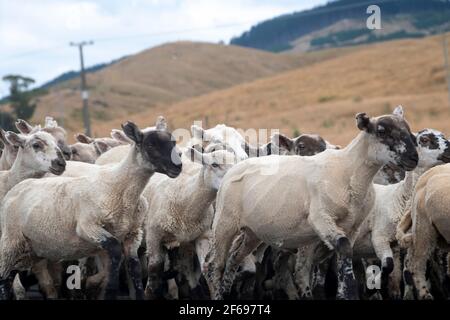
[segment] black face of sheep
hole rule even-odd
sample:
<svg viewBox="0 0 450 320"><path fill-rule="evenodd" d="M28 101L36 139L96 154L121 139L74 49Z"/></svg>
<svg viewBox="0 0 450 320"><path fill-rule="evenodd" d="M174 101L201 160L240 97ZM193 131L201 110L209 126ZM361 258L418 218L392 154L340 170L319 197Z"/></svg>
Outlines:
<svg viewBox="0 0 450 320"><path fill-rule="evenodd" d="M416 147L417 145L416 137L411 132L409 125L403 117L403 112L401 109L401 115L397 110L391 115L386 115L375 118L369 118L365 113L361 113L356 116L358 128L372 135L383 147L378 147L377 152L377 158L383 158L388 163L392 165L397 166L407 171L410 171L416 168L419 159Z"/></svg>
<svg viewBox="0 0 450 320"><path fill-rule="evenodd" d="M165 130L151 130L144 133L132 122L128 122L121 126L124 132L129 138L135 142L136 146L142 155L143 159L149 163L153 171L167 175L172 178L177 177L181 172L182 166L180 154L177 150L175 140L169 131Z"/></svg>
<svg viewBox="0 0 450 320"><path fill-rule="evenodd" d="M324 139L317 135L311 134L304 134L294 139L295 154L303 156L311 156L319 153L325 151L326 147L326 143Z"/></svg>

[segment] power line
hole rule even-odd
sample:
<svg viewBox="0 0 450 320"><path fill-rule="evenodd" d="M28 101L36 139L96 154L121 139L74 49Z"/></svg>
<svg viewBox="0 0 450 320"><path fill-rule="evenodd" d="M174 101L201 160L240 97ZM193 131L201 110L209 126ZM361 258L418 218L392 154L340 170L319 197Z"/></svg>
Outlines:
<svg viewBox="0 0 450 320"><path fill-rule="evenodd" d="M107 41L120 40L143 37L152 37L166 35L173 35L187 33L196 31L200 31L233 27L246 25L249 24L257 24L261 21L250 20L237 23L218 25L210 27L200 27L196 28L186 29L171 30L153 33L130 35L124 36L101 38L93 39L97 42L102 41ZM275 20L281 21L293 19L297 19L298 17L309 16L325 13L339 11L353 8L362 7L373 4L382 4L384 3L402 1L400 0L373 0L371 1L367 1L354 4L345 5L331 8L317 9L310 9L306 11L298 12L293 13L284 15L270 19L264 21L277 19Z"/></svg>
<svg viewBox="0 0 450 320"><path fill-rule="evenodd" d="M92 41L83 41L78 43L70 42L70 46L75 46L79 49L81 72L80 71L81 81L81 93L83 104L82 112L83 116L83 119L85 130L86 135L91 136L91 131L90 118L88 106L88 92L86 86L86 81L84 65L83 47L87 45L92 45L95 43Z"/></svg>
<svg viewBox="0 0 450 320"><path fill-rule="evenodd" d="M154 37L166 35L174 35L188 33L198 31L206 31L241 26L249 24L258 24L259 21L253 20L244 21L236 23L217 25L205 27L178 29L164 31L152 33L148 33L120 36L114 37L94 38L94 42L103 42L148 37ZM352 4L320 9L320 7L310 9L305 11L288 14L270 19L269 20L277 19L279 21L294 19L305 16L311 16L324 13L339 11L360 7L362 7L373 4L382 4L392 2L397 2L402 0L373 0L371 1L366 1L354 4ZM13 59L31 55L40 54L65 47L60 45L53 47L16 54L17 55L6 57L3 61L6 59Z"/></svg>

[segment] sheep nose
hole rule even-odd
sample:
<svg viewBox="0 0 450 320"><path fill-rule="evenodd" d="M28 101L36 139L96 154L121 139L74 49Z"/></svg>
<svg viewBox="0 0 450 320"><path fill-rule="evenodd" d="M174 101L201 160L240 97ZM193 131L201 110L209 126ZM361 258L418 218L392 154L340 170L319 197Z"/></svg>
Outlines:
<svg viewBox="0 0 450 320"><path fill-rule="evenodd" d="M62 153L64 157L66 160L70 160L72 153L70 149L66 149L62 150Z"/></svg>
<svg viewBox="0 0 450 320"><path fill-rule="evenodd" d="M59 158L58 156L58 158L54 160L54 164L62 168L65 168L66 164L66 162L64 158Z"/></svg>

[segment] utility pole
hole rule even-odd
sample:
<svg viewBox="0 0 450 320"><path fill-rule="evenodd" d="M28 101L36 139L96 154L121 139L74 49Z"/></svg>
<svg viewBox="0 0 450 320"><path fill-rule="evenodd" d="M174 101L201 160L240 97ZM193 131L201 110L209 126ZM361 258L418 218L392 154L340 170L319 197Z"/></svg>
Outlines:
<svg viewBox="0 0 450 320"><path fill-rule="evenodd" d="M450 68L449 64L448 47L446 33L444 33L443 36L443 41L444 55L445 67L447 75L447 80L449 105L450 107Z"/></svg>
<svg viewBox="0 0 450 320"><path fill-rule="evenodd" d="M81 68L80 74L81 78L81 94L83 102L83 107L82 111L85 130L86 135L91 136L91 131L90 118L88 106L88 92L86 86L86 80L84 67L83 46L88 45L92 45L95 43L92 41L83 41L78 43L70 42L70 46L74 46L78 47L79 51Z"/></svg>

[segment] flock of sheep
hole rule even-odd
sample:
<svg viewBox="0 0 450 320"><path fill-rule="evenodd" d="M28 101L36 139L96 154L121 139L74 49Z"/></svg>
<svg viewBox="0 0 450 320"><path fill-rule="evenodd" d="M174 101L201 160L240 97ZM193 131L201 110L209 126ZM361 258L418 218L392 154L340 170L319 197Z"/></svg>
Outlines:
<svg viewBox="0 0 450 320"><path fill-rule="evenodd" d="M0 164L0 299L27 299L31 285L37 284L46 299L114 299L126 295L133 299L416 299L448 298L450 267L450 199L446 193L450 188L450 164L450 143L441 132L429 128L412 134L400 105L390 114L372 118L363 113L355 115L360 132L346 148L332 145L317 135L307 134L291 139L281 134L272 135L270 143L260 146L250 145L236 129L221 124L207 130L193 124L191 138L185 147L178 147L163 117L159 117L154 127L139 129L133 122L126 122L120 130L113 130L110 138L91 138L79 133L76 144L67 145L65 130L49 117L44 126L33 126L22 120L15 122L19 133L0 131L3 147ZM81 288L67 291L68 266L80 267Z"/></svg>

